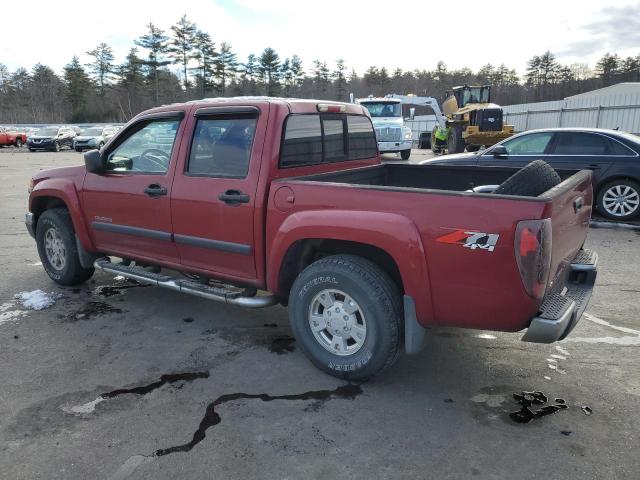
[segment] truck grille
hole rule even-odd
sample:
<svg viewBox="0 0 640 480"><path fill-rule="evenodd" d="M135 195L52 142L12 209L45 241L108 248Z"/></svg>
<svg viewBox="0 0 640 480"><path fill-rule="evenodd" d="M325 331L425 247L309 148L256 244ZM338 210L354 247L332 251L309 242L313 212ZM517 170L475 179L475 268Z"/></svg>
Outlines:
<svg viewBox="0 0 640 480"><path fill-rule="evenodd" d="M401 141L402 131L400 127L380 127L375 129L376 136L378 141L383 142L397 142Z"/></svg>

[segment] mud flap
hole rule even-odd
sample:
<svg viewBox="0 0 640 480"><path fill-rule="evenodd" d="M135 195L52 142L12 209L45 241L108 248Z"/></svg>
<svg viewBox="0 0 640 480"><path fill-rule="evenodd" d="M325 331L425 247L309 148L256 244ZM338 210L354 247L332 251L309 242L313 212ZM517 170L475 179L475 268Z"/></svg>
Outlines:
<svg viewBox="0 0 640 480"><path fill-rule="evenodd" d="M405 353L410 355L419 353L422 348L425 332L425 328L420 325L417 320L414 299L410 296L404 295L403 300L404 307Z"/></svg>
<svg viewBox="0 0 640 480"><path fill-rule="evenodd" d="M77 235L75 235L76 246L80 263L82 267L86 269L93 268L93 264L95 260L101 257L102 255L94 253L87 252L82 245Z"/></svg>

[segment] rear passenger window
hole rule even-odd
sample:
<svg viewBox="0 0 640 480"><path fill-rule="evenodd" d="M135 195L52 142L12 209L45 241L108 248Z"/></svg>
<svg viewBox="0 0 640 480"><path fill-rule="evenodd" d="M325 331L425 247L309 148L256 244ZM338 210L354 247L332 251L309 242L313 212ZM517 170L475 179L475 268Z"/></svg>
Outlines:
<svg viewBox="0 0 640 480"><path fill-rule="evenodd" d="M280 167L293 167L297 166L318 164L322 162L322 140L320 120L320 115L293 115L288 117L286 122L285 133L281 149Z"/></svg>
<svg viewBox="0 0 640 480"><path fill-rule="evenodd" d="M377 155L377 143L374 131L370 120L366 116L347 115L348 137L348 141L349 159L360 159L373 157Z"/></svg>
<svg viewBox="0 0 640 480"><path fill-rule="evenodd" d="M375 134L370 119L361 115L317 114L301 115L290 115L287 120L281 148L280 163L281 168L294 167L374 157L377 155L377 144Z"/></svg>
<svg viewBox="0 0 640 480"><path fill-rule="evenodd" d="M608 152L609 140L603 136L594 134L578 132L562 132L557 134L558 137L554 151L555 155L606 155Z"/></svg>
<svg viewBox="0 0 640 480"><path fill-rule="evenodd" d="M324 137L323 135L324 147L324 160L329 162L346 158L345 144L344 139L344 123L341 117L336 118L322 118Z"/></svg>
<svg viewBox="0 0 640 480"><path fill-rule="evenodd" d="M256 114L230 115L214 118L200 118L197 122L191 147L187 169L187 174L195 176L243 178L247 175L257 120Z"/></svg>
<svg viewBox="0 0 640 480"><path fill-rule="evenodd" d="M635 156L635 152L634 152L627 147L623 145L619 142L611 139L609 139L610 145L610 154L617 156Z"/></svg>

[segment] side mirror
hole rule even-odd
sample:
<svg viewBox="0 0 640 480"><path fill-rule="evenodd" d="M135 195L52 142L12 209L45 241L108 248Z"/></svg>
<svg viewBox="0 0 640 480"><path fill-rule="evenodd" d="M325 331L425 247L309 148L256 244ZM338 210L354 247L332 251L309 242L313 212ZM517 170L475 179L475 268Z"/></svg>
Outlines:
<svg viewBox="0 0 640 480"><path fill-rule="evenodd" d="M506 157L508 156L508 152L505 146L501 145L498 145L491 150L491 154L492 154L494 158Z"/></svg>
<svg viewBox="0 0 640 480"><path fill-rule="evenodd" d="M85 165L88 172L96 174L104 173L105 169L105 164L102 156L99 150L94 149L85 153L84 156Z"/></svg>
<svg viewBox="0 0 640 480"><path fill-rule="evenodd" d="M409 120L414 120L415 116L415 108L413 107L411 107L409 111L410 113L409 118L411 119Z"/></svg>

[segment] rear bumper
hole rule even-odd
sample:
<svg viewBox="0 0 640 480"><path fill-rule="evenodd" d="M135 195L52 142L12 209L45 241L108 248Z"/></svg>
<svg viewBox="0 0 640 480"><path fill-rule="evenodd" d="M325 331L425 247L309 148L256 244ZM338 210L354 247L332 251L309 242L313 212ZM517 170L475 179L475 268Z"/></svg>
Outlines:
<svg viewBox="0 0 640 480"><path fill-rule="evenodd" d="M570 265L564 285L546 296L538 315L533 318L522 340L527 342L544 343L551 343L555 341L564 339L573 329L580 319L587 306L590 299L597 274L598 257L596 253L588 250L581 250L576 256Z"/></svg>

